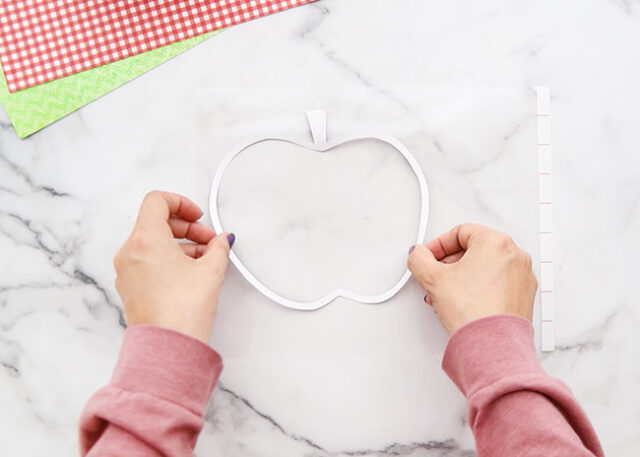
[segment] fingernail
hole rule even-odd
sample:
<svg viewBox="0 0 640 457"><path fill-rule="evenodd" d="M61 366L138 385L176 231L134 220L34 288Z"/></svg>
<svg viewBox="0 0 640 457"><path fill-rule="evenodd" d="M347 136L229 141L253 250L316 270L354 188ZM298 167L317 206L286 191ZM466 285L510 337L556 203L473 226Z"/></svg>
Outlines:
<svg viewBox="0 0 640 457"><path fill-rule="evenodd" d="M415 248L415 245L413 245L409 248L408 252L410 255Z"/></svg>
<svg viewBox="0 0 640 457"><path fill-rule="evenodd" d="M236 239L235 234L231 233L230 232L227 236L228 243L230 248L232 247Z"/></svg>

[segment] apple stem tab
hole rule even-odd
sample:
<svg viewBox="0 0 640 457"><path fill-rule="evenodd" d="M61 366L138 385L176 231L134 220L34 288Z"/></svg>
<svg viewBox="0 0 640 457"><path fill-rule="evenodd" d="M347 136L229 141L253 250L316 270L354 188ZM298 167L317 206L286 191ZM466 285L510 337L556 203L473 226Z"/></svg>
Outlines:
<svg viewBox="0 0 640 457"><path fill-rule="evenodd" d="M316 109L318 110L311 110L306 112L306 114L314 144L323 144L327 142L327 116L324 110Z"/></svg>

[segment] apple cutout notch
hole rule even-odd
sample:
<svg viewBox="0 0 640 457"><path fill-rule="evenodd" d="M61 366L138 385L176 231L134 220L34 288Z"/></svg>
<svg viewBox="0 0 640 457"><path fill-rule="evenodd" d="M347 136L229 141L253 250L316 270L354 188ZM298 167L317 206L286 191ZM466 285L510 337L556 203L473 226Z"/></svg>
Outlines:
<svg viewBox="0 0 640 457"><path fill-rule="evenodd" d="M217 169L211 186L210 197L210 214L215 231L219 233L224 232L218 208L218 195L222 179L229 165L235 157L251 146L266 141L283 141L313 151L321 153L326 153L339 146L352 142L364 140L377 140L390 146L402 155L411 168L417 179L421 195L420 216L415 244L419 244L423 242L426 231L429 205L428 198L428 186L423 172L414 155L396 138L388 134L373 132L355 132L338 139L327 141L327 118L324 110L313 110L306 113L313 143L306 140L276 136L266 136L249 139L244 141L233 148L224 156ZM250 284L267 297L285 307L300 310L317 310L339 297L344 297L362 303L372 304L381 303L390 299L405 285L412 274L407 269L394 285L382 293L373 295L364 295L342 288L335 289L312 301L298 301L287 298L275 292L268 287L255 277L232 250L230 254L230 260Z"/></svg>

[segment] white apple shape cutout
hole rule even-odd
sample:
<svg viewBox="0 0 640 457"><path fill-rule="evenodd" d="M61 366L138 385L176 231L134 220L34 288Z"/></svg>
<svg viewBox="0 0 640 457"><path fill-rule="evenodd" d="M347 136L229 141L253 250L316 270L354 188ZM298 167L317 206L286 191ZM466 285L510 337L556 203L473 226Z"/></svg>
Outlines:
<svg viewBox="0 0 640 457"><path fill-rule="evenodd" d="M428 186L423 172L414 155L396 138L388 134L371 132L360 132L348 135L332 141L327 141L327 121L325 110L313 110L306 113L311 132L313 143L304 140L275 136L253 138L242 142L230 150L223 158L216 171L212 184L210 194L210 213L215 232L220 233L225 231L222 225L218 209L218 196L220 184L229 164L236 156L249 147L258 143L268 141L284 141L311 150L319 152L326 152L345 143L361 140L374 139L388 144L398 151L406 160L417 177L421 194L421 205L419 225L416 240L416 245L422 243L426 232L429 205L428 198ZM231 261L250 284L267 297L285 307L300 310L316 310L328 304L340 296L362 303L375 304L389 300L405 285L411 275L408 268L399 280L389 289L382 293L374 295L362 295L346 289L338 288L313 301L295 301L282 296L273 291L257 279L247 268L233 251L229 252Z"/></svg>

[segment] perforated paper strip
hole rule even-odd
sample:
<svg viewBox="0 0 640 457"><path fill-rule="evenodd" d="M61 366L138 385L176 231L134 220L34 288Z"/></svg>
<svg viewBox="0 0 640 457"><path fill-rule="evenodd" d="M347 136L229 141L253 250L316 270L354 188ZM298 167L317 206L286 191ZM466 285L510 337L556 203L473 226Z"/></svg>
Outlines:
<svg viewBox="0 0 640 457"><path fill-rule="evenodd" d="M9 91L13 92L66 76L199 35L314 1L310 0L151 0L147 1L131 0L114 1L96 0L3 0L0 4L0 59Z"/></svg>
<svg viewBox="0 0 640 457"><path fill-rule="evenodd" d="M550 92L549 87L537 87L537 134L539 193L540 255L540 267L539 274L541 313L541 351L553 351L555 347L554 318L555 313L554 304L553 228L552 160L550 118Z"/></svg>

